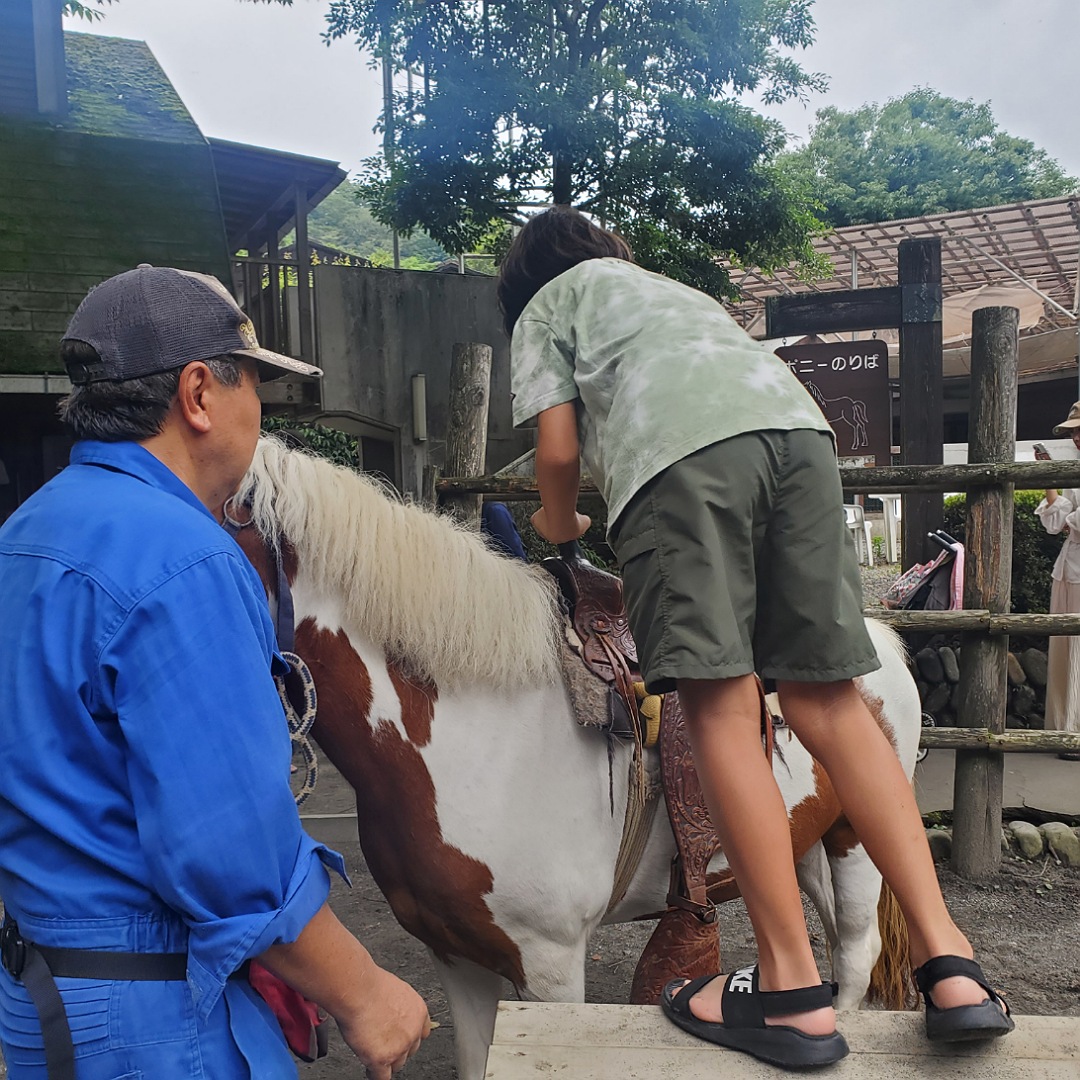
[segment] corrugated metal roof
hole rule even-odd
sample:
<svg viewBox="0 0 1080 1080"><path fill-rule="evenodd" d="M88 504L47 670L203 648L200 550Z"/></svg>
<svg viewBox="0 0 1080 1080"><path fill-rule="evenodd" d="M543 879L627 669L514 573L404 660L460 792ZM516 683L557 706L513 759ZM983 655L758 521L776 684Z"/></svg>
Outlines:
<svg viewBox="0 0 1080 1080"><path fill-rule="evenodd" d="M1080 195L1012 204L838 229L814 241L814 249L831 261L835 273L828 279L804 282L793 268L769 276L755 270L732 269L730 277L741 295L727 306L740 323L757 336L764 336L764 303L767 296L888 286L897 284L897 248L902 239L941 237L943 292L946 297L989 285L1024 284L1044 295L1045 305L1042 321L1026 333L1032 334L1075 327L1080 291Z"/></svg>

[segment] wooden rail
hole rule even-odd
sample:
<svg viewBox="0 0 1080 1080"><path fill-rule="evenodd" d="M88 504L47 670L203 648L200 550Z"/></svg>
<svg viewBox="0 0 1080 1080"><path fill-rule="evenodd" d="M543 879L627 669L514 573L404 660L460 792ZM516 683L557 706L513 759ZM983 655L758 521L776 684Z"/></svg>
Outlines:
<svg viewBox="0 0 1080 1080"><path fill-rule="evenodd" d="M1059 636L1080 635L1080 614L996 614L986 610L928 611L910 611L869 608L864 610L864 615L886 623L899 632L916 632L943 633L971 631L980 631L991 636L1026 635L1035 636Z"/></svg>
<svg viewBox="0 0 1080 1080"><path fill-rule="evenodd" d="M1008 483L1022 490L1036 490L1051 487L1080 487L1080 460L1067 461L949 465L921 465L878 467L871 469L840 469L841 481L844 491L858 494L920 492L955 492ZM476 477L439 477L435 483L439 496L486 495L509 501L539 499L534 477L488 475ZM600 496L595 485L586 480L581 485L581 496Z"/></svg>
<svg viewBox="0 0 1080 1080"><path fill-rule="evenodd" d="M941 727L921 729L920 746L927 749L976 750L995 752L1051 753L1080 752L1080 734L1056 731L1007 730L999 733L982 728Z"/></svg>

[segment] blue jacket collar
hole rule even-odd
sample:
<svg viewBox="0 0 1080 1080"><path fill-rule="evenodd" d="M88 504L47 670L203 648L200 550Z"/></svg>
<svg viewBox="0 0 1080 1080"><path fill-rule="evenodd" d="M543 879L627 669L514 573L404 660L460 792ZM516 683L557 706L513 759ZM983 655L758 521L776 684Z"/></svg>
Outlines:
<svg viewBox="0 0 1080 1080"><path fill-rule="evenodd" d="M213 516L187 485L167 466L141 445L132 441L118 442L104 442L92 440L85 440L75 443L70 456L70 464L103 467L125 473L151 486L175 495L199 510L213 520Z"/></svg>

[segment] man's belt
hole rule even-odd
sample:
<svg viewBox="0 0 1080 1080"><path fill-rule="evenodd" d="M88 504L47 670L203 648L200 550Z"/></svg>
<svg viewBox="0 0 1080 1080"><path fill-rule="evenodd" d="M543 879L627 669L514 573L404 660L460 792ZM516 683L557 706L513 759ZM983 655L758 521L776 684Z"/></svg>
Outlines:
<svg viewBox="0 0 1080 1080"><path fill-rule="evenodd" d="M73 1041L63 1003L54 979L65 978L122 981L186 981L187 953L130 953L38 946L23 938L15 921L8 917L0 929L0 963L11 976L23 983L37 1012L43 1035L48 1080L75 1080ZM249 965L245 963L230 978L246 977Z"/></svg>

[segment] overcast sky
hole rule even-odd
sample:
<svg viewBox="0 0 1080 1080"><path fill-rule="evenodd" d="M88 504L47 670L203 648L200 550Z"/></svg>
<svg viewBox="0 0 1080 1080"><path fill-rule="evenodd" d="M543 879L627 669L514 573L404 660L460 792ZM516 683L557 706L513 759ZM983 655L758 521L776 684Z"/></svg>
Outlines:
<svg viewBox="0 0 1080 1080"><path fill-rule="evenodd" d="M798 140L806 137L816 109L828 105L850 110L868 101L883 102L917 86L931 87L948 96L991 102L997 122L1011 134L1027 138L1050 153L1070 175L1080 175L1080 0L816 0L817 44L798 56L806 68L827 74L831 88L805 105L791 104L766 111L780 119ZM372 130L380 105L380 81L351 42L321 43L327 0L295 0L292 8L243 3L238 0L117 0L99 24L70 20L68 28L146 40L206 135L337 160L350 170L379 147Z"/></svg>

